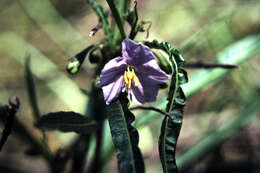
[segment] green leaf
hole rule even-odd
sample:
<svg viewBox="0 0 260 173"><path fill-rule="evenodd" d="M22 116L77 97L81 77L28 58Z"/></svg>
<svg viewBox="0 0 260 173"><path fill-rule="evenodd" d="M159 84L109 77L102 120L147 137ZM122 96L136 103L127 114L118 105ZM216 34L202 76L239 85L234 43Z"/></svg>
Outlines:
<svg viewBox="0 0 260 173"><path fill-rule="evenodd" d="M112 138L114 143L117 154L119 171L121 173L140 173L144 172L144 163L142 157L141 152L138 147L139 138L137 130L131 126L131 124L134 120L134 116L133 115L130 111L125 109L123 111L123 108L120 102L118 101L117 101L107 106L106 110L108 115L109 124L111 129ZM126 107L126 105L122 105L125 107Z"/></svg>
<svg viewBox="0 0 260 173"><path fill-rule="evenodd" d="M76 132L82 134L87 134L91 133L96 130L96 122L87 117L84 116L78 113L72 112L64 112L60 111L62 112L57 112L49 113L45 115L43 115L37 123L36 126L41 129L52 130L59 130L65 132Z"/></svg>
<svg viewBox="0 0 260 173"><path fill-rule="evenodd" d="M180 131L182 124L183 112L185 104L185 96L182 89L179 85L188 81L187 74L184 69L178 69L182 61L177 62L173 56L172 50L168 52L171 52L170 59L173 73L172 74L171 82L169 91L167 108L165 110L175 117L173 120L168 117L165 117L162 124L160 137L159 140L159 148L160 158L162 163L163 171L165 173L173 173L178 172L175 156L177 142ZM169 45L165 45L168 49L169 49Z"/></svg>
<svg viewBox="0 0 260 173"><path fill-rule="evenodd" d="M180 86L176 92L176 96L174 100L174 103L172 107L171 114L174 115L174 119L172 121L170 118L166 117L164 118L161 130L161 134L159 140L159 151L164 173L172 173L177 172L177 168L175 156L177 142L180 131L182 125L183 111L185 104L185 96Z"/></svg>
<svg viewBox="0 0 260 173"><path fill-rule="evenodd" d="M39 108L37 102L37 98L36 93L35 86L33 78L33 75L30 67L31 59L30 55L27 55L25 59L25 75L27 86L27 90L29 97L29 101L33 111L33 113L36 119L39 119L40 117L40 113Z"/></svg>
<svg viewBox="0 0 260 173"><path fill-rule="evenodd" d="M178 76L180 86L181 85L187 83L188 83L188 76L187 72L183 69L179 69Z"/></svg>
<svg viewBox="0 0 260 173"><path fill-rule="evenodd" d="M243 39L232 44L224 50L216 57L219 63L233 64L236 65L240 64L252 58L256 55L260 53L260 34L256 35L249 36ZM189 78L190 79L188 83L182 86L186 97L190 97L194 94L198 93L201 90L207 87L211 84L213 84L222 79L232 70L224 69L203 69L191 75ZM136 119L136 127L141 128L151 122L161 117L151 111L141 115ZM164 108L166 100L164 97L163 99L159 100L155 106L156 107L161 109ZM146 42L143 44L157 48L154 40L152 43Z"/></svg>

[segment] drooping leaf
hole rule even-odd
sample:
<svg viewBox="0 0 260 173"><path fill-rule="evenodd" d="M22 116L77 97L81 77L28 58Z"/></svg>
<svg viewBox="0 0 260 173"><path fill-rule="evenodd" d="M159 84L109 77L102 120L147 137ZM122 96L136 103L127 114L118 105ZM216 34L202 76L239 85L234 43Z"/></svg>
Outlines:
<svg viewBox="0 0 260 173"><path fill-rule="evenodd" d="M169 117L165 117L162 124L160 137L159 140L159 150L160 158L162 163L163 171L165 173L177 173L178 171L175 156L177 142L180 131L182 124L183 112L185 104L185 96L182 89L180 85L188 81L187 74L184 70L180 68L185 62L180 58L177 60L176 56L180 56L173 53L179 53L173 49L171 49L169 44L164 44L165 49L170 53L170 60L172 68L173 73L172 74L171 82L169 90L167 107L166 108L166 112L170 113L175 119L170 119Z"/></svg>
<svg viewBox="0 0 260 173"><path fill-rule="evenodd" d="M260 53L260 34L257 35L249 36L243 39L232 44L217 55L217 61L222 63L238 65L252 58L256 55ZM204 69L192 74L189 78L189 82L182 86L186 97L190 97L204 88L222 79L229 74L232 70L222 69ZM158 115L157 115L152 112L147 112L143 114L136 119L136 127L141 128L149 123L158 119ZM162 109L164 108L166 99L164 98L157 102L156 107ZM144 43L147 45L149 44Z"/></svg>
<svg viewBox="0 0 260 173"><path fill-rule="evenodd" d="M174 100L174 104L173 105L170 113L175 116L173 120L167 117L164 118L161 130L161 134L159 140L159 149L160 157L163 167L163 169L164 173L171 173L178 172L176 162L175 155L177 142L180 131L182 125L183 111L185 104L185 96L180 86L176 92L176 96Z"/></svg>
<svg viewBox="0 0 260 173"><path fill-rule="evenodd" d="M44 114L36 124L37 127L41 129L50 130L59 130L65 132L76 132L82 134L87 134L91 133L96 130L96 122L93 120L78 113L72 112L66 112L60 111L62 112L57 112L49 113L45 115Z"/></svg>
<svg viewBox="0 0 260 173"><path fill-rule="evenodd" d="M136 128L132 126L133 121L134 123L135 118L134 114L128 109L128 101L126 98L125 101L121 101L123 108L124 114L125 112L126 121L128 122L127 125L131 140L132 147L134 152L135 159L135 163L136 171L138 173L144 173L145 171L145 167L144 162L140 148L138 146L139 140L139 136L138 132Z"/></svg>
<svg viewBox="0 0 260 173"><path fill-rule="evenodd" d="M138 146L139 139L137 130L130 125L134 121L134 117L130 111L124 111L122 104L118 101L117 101L107 106L106 112L107 110L107 113L110 127L113 141L114 143L117 154L118 163L119 171L121 173L140 173L144 172L144 164L140 150Z"/></svg>

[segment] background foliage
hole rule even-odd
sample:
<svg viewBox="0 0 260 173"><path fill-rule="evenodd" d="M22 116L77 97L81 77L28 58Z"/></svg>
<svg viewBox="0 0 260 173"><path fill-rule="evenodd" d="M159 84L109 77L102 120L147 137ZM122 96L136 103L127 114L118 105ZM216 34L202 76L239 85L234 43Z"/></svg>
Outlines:
<svg viewBox="0 0 260 173"><path fill-rule="evenodd" d="M217 172L221 171L248 172L259 172L259 138L260 130L258 126L260 107L259 99L260 47L260 18L259 14L260 2L256 0L237 0L223 1L190 0L180 1L166 0L162 2L154 0L138 2L139 18L152 23L148 40L156 39L169 42L181 51L187 62L204 61L237 64L242 63L239 68L231 71L222 69L206 70L187 70L191 81L183 87L187 100L181 133L179 137L177 151L179 167L184 172ZM88 4L83 0L72 1L68 0L16 0L12 1L4 0L0 2L0 55L1 59L0 78L0 104L6 104L9 97L15 95L19 96L21 104L17 117L24 124L27 133L33 134L34 139L29 139L18 133L11 135L0 154L0 170L14 169L21 172L48 172L47 163L40 157L33 157L23 153L28 152L28 142L41 140L42 132L35 128L34 124L37 114L43 115L58 110L84 112L88 99L79 88L88 91L91 84L94 66L88 62L85 62L79 74L75 76L68 75L65 68L68 59L92 43L96 43L103 38L103 32L99 31L93 38L88 37L89 32L97 23L98 19ZM135 125L139 130L139 144L145 159L147 172L162 172L157 149L158 139L162 117L152 112L143 112L135 111L137 121ZM56 132L43 132L48 138L47 142L50 147L47 152L57 151L62 147L70 145L72 140L78 136L73 133L62 133ZM107 172L113 172L117 169L115 155L111 159L110 154L112 150L110 133L107 127L104 143L102 165ZM30 66L34 81L38 108L30 104L27 89L26 76L29 72L25 69L27 56L30 55ZM91 142L89 147L90 149L88 157L93 159L95 142ZM165 92L160 92L161 99L155 104L159 107L164 101ZM138 34L138 39L145 39L146 34ZM107 8L106 2L98 1Z"/></svg>

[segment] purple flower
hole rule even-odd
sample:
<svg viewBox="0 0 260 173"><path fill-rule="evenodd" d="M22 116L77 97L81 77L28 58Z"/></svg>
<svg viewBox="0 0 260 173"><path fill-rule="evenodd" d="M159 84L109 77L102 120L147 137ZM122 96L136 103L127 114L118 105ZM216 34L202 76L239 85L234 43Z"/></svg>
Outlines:
<svg viewBox="0 0 260 173"><path fill-rule="evenodd" d="M122 57L117 57L111 60L106 64L102 70L99 82L98 83L98 87L102 88L105 102L108 104L115 100L119 95L121 91L125 88L128 93L128 98L134 102L139 104L143 104L146 102L150 102L155 101L158 93L160 83L166 83L169 79L168 75L160 69L150 48L144 45L136 43L130 39L125 39L122 43Z"/></svg>

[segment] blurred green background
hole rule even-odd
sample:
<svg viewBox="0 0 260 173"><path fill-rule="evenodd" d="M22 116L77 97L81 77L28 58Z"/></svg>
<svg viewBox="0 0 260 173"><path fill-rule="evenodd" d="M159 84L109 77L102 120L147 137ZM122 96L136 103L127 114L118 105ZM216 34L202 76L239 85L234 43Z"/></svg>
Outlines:
<svg viewBox="0 0 260 173"><path fill-rule="evenodd" d="M177 147L177 160L180 165L182 172L260 172L260 136L259 117L255 116L259 114L260 104L250 107L259 101L260 73L259 35L260 31L260 0L184 0L144 1L138 0L139 19L146 21L151 21L152 25L148 40L170 41L176 48L180 50L187 62L215 62L217 55L228 47L248 38L257 40L255 50L250 50L246 45L241 43L232 56L246 54L251 58L243 62L238 69L234 69L223 78L222 77L208 85L188 99L182 128ZM71 76L66 73L65 68L68 59L89 45L100 41L103 37L103 31L99 31L94 37L88 37L90 30L97 24L98 18L85 0L0 0L0 55L1 59L0 78L0 104L7 104L8 98L15 95L21 99L21 108L18 113L19 118L36 138L40 140L40 132L33 127L34 119L28 99L27 85L25 79L25 56L31 54L31 67L35 80L38 102L41 114L62 110L70 110L83 112L87 99L78 88L89 90L95 66L86 61L79 74ZM29 148L24 141L13 134L9 138L0 155L0 170L6 168L14 168L21 172L27 172L44 173L49 171L46 163L42 158L29 156L23 153ZM158 114L159 119L155 119L147 126L140 128L140 146L144 154L147 173L153 173L162 172L158 154L157 145L161 121ZM55 151L59 148L65 146L71 141L75 134L63 134L56 132L47 132L48 140L51 150ZM116 156L106 166L106 172L116 172ZM193 76L198 70L186 69L193 82L200 81L203 76ZM145 40L146 33L138 35L137 40ZM223 55L220 63L229 63ZM104 1L99 0L106 10L108 8ZM228 126L234 119L236 126ZM243 117L239 121L235 121L235 117ZM221 134L228 134L223 138ZM140 112L136 112L137 117Z"/></svg>

